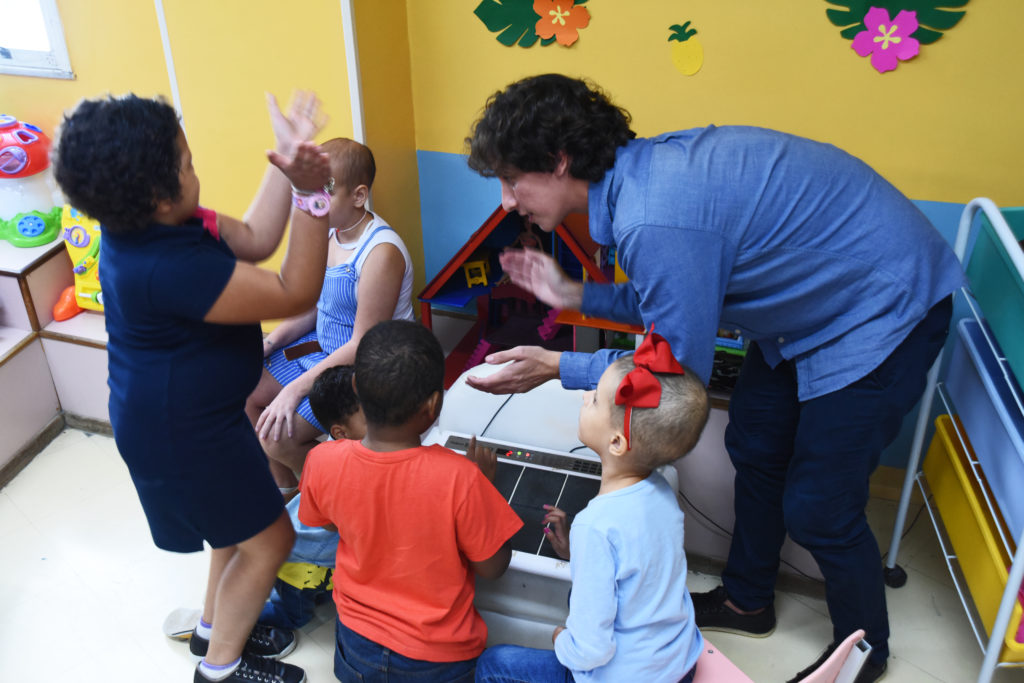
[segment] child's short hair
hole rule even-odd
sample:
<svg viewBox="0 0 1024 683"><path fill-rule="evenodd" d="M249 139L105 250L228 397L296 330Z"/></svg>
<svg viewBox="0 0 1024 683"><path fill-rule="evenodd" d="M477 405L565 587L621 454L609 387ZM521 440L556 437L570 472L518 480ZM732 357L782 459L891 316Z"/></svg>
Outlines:
<svg viewBox="0 0 1024 683"><path fill-rule="evenodd" d="M352 189L360 185L364 185L368 188L372 188L375 177L376 168L373 154L367 146L353 140L339 137L328 140L320 146L329 155L331 171L338 187Z"/></svg>
<svg viewBox="0 0 1024 683"><path fill-rule="evenodd" d="M353 365L340 365L328 368L318 375L308 395L311 409L316 420L328 431L335 425L341 425L360 409L359 402L352 385Z"/></svg>
<svg viewBox="0 0 1024 683"><path fill-rule="evenodd" d="M656 408L633 408L630 430L631 454L635 466L647 470L651 470L674 461L691 451L698 441L709 415L710 404L706 388L695 373L687 367L684 374L654 373L662 387L660 403ZM611 367L617 376L616 385L635 367L632 355L619 358ZM621 424L625 417L625 406L612 404L612 419Z"/></svg>
<svg viewBox="0 0 1024 683"><path fill-rule="evenodd" d="M99 221L105 231L124 233L145 228L156 210L158 200L177 200L182 195L179 175L181 159L178 146L179 120L175 110L160 98L148 99L129 94L124 96L81 101L71 113L65 115L58 132L56 145L51 153L54 176L71 205Z"/></svg>
<svg viewBox="0 0 1024 683"><path fill-rule="evenodd" d="M368 424L383 426L397 426L406 423L434 392L443 391L444 369L444 357L440 344L431 331L416 322L400 320L392 320L379 323L369 330L360 340L355 359L355 379L356 389Z"/></svg>

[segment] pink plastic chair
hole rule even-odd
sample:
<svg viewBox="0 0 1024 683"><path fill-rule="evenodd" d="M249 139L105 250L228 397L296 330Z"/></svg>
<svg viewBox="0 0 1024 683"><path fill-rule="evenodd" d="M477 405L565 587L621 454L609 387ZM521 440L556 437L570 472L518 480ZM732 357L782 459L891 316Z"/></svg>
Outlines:
<svg viewBox="0 0 1024 683"><path fill-rule="evenodd" d="M804 679L803 683L853 683L871 649L869 644L863 640L864 630L858 630L846 638L820 667ZM753 683L752 679L747 676L737 667L709 641L705 638L705 647L697 663L694 683Z"/></svg>

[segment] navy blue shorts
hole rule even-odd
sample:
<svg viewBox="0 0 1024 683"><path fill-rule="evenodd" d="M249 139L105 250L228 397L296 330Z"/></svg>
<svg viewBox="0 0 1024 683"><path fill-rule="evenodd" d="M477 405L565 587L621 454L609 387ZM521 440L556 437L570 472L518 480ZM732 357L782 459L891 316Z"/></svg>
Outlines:
<svg viewBox="0 0 1024 683"><path fill-rule="evenodd" d="M132 476L155 543L160 548L176 552L202 551L204 541L214 548L228 547L249 539L264 530L280 517L284 510L283 498L270 472L268 462L254 431L245 415L239 411L238 417L203 439L186 428L173 435L139 434L140 429L119 430L115 425L115 440Z"/></svg>

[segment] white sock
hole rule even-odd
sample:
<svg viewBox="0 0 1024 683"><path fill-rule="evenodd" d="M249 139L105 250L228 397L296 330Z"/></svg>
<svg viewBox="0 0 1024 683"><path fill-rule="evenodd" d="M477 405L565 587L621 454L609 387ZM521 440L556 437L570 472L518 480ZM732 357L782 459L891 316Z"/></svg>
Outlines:
<svg viewBox="0 0 1024 683"><path fill-rule="evenodd" d="M207 623L200 617L199 621L196 626L196 635L206 640L210 639L212 628L211 624Z"/></svg>
<svg viewBox="0 0 1024 683"><path fill-rule="evenodd" d="M210 681L219 681L224 679L231 675L239 666L241 661L241 656L233 662L225 665L212 665L207 663L205 659L201 660L198 667L202 675Z"/></svg>

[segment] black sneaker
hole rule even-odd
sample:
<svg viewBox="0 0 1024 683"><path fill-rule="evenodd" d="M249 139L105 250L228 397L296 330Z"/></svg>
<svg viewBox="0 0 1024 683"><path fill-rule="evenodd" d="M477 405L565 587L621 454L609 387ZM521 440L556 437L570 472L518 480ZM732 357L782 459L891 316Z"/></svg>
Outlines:
<svg viewBox="0 0 1024 683"><path fill-rule="evenodd" d="M869 658L864 663L854 682L855 683L873 683L883 678L887 668L887 661L883 660L881 663L877 663ZM823 665L841 643L832 642L825 650L814 663L798 673L794 678L790 679L787 683L797 683L805 679Z"/></svg>
<svg viewBox="0 0 1024 683"><path fill-rule="evenodd" d="M242 657L239 667L232 674L217 683L305 683L307 679L304 670L297 666L260 657L245 653ZM204 676L197 664L194 676L194 683L212 683L211 679Z"/></svg>
<svg viewBox="0 0 1024 683"><path fill-rule="evenodd" d="M296 638L293 631L256 624L250 634L244 648L244 652L259 657L273 659L279 659L290 653L296 647ZM199 637L194 629L189 642L190 652L196 656L202 657L206 655L209 645L209 639Z"/></svg>
<svg viewBox="0 0 1024 683"><path fill-rule="evenodd" d="M709 592L691 594L694 607L696 625L703 631L720 631L761 638L771 635L776 627L775 608L771 604L760 612L753 614L739 614L725 604L728 599L724 586L720 586Z"/></svg>

